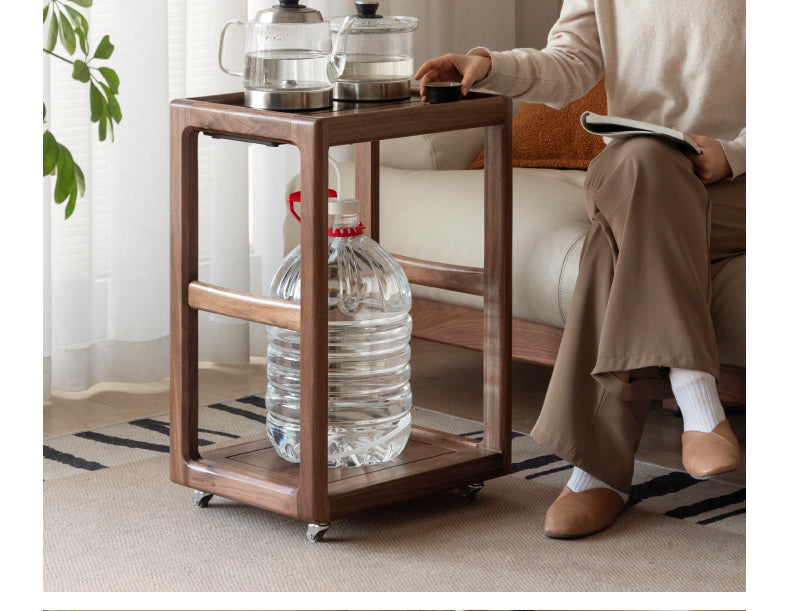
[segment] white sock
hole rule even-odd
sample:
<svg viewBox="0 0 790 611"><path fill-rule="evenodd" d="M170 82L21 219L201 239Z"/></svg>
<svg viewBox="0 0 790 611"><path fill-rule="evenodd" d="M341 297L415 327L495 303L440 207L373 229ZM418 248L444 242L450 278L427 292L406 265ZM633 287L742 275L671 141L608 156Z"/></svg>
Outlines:
<svg viewBox="0 0 790 611"><path fill-rule="evenodd" d="M718 395L714 376L708 373L699 371L675 368L670 369L669 377L674 395L683 417L684 431L695 430L693 431L709 432L726 417Z"/></svg>
<svg viewBox="0 0 790 611"><path fill-rule="evenodd" d="M566 485L572 491L576 493L595 488L607 488L616 492L620 495L624 502L628 501L629 495L618 490L577 467L574 467L571 476Z"/></svg>

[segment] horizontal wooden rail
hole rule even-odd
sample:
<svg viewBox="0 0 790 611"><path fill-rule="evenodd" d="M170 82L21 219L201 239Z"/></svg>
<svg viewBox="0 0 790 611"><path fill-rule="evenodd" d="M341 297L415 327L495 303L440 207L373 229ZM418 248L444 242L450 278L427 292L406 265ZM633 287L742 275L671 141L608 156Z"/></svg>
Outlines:
<svg viewBox="0 0 790 611"><path fill-rule="evenodd" d="M482 268L468 267L410 258L400 255L392 255L401 266L410 282L419 285L482 296L484 275Z"/></svg>
<svg viewBox="0 0 790 611"><path fill-rule="evenodd" d="M413 336L450 345L481 351L483 347L483 317L481 309L418 298L413 298L411 312L413 319ZM512 359L549 367L554 367L563 330L560 328L514 318L512 322ZM717 388L721 402L730 407L745 407L746 397L745 367L721 364Z"/></svg>
<svg viewBox="0 0 790 611"><path fill-rule="evenodd" d="M271 325L296 331L300 331L300 304L280 299L256 296L195 281L189 283L188 294L188 303L191 308L229 316L254 322Z"/></svg>
<svg viewBox="0 0 790 611"><path fill-rule="evenodd" d="M475 308L413 297L411 313L413 320L413 336L446 344L482 351L483 347L483 311ZM563 329L519 319L512 319L512 359L550 367L554 365Z"/></svg>

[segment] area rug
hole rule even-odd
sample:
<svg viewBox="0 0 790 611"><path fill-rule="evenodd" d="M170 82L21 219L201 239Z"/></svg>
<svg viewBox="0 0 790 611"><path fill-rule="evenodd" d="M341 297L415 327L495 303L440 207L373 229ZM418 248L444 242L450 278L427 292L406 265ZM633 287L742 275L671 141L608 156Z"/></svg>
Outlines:
<svg viewBox="0 0 790 611"><path fill-rule="evenodd" d="M543 514L566 482L570 465L545 451L523 433L513 433L513 474L489 481L473 501L462 500L455 490L337 520L321 543L308 542L303 521L217 497L203 510L192 505L192 491L168 481L168 418L165 414L44 440L44 591L411 591L745 591L745 488L722 481L696 481L684 473L638 462L629 507L609 530L579 541L549 540L542 535ZM261 397L251 396L200 407L200 442L202 446L261 436L265 425L265 405ZM414 423L475 439L481 435L480 423L414 407Z"/></svg>

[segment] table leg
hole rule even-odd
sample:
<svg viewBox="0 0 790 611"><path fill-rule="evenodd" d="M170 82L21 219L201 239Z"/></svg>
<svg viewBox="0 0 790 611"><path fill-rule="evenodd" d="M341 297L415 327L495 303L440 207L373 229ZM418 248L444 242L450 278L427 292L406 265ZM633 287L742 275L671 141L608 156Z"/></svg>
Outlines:
<svg viewBox="0 0 790 611"><path fill-rule="evenodd" d="M185 127L180 109L171 109L171 229L170 336L171 345L170 368L170 461L171 480L186 484L187 462L198 457L198 312L188 306L188 283L197 279L198 261L198 197L197 148L198 132Z"/></svg>
<svg viewBox="0 0 790 611"><path fill-rule="evenodd" d="M380 151L379 140L355 144L355 197L360 201L360 221L366 228L365 232L372 240L379 241L380 231L379 200L380 196L379 185L380 161Z"/></svg>
<svg viewBox="0 0 790 611"><path fill-rule="evenodd" d="M300 380L300 464L298 510L300 517L313 523L328 523L330 519L328 492L327 440L328 424L328 267L327 263L328 243L328 141L325 129L318 125L301 129L297 141L301 157L302 180L301 239L301 308L300 325L301 333Z"/></svg>
<svg viewBox="0 0 790 611"><path fill-rule="evenodd" d="M503 471L510 472L510 441L512 422L511 352L512 345L512 153L510 133L511 127L509 122L504 125L490 126L485 129L485 155L484 268L484 347L483 354L484 394L483 401L484 433L482 443L484 447L502 452Z"/></svg>

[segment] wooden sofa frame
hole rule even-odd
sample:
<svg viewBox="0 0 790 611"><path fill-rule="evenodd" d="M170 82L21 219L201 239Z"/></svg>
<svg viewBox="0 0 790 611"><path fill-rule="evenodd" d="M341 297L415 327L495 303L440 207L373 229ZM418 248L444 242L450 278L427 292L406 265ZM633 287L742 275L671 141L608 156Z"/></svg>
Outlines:
<svg viewBox="0 0 790 611"><path fill-rule="evenodd" d="M413 297L412 315L413 319L413 336L455 346L482 351L482 311L473 308ZM514 318L512 322L512 355L514 359L538 365L553 367L555 362L563 329ZM723 404L732 407L745 407L745 367L721 364L718 384L719 394Z"/></svg>

